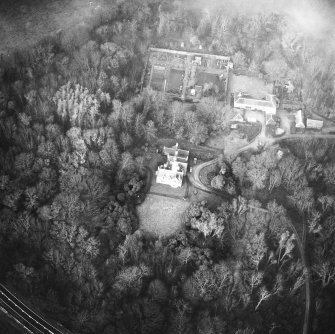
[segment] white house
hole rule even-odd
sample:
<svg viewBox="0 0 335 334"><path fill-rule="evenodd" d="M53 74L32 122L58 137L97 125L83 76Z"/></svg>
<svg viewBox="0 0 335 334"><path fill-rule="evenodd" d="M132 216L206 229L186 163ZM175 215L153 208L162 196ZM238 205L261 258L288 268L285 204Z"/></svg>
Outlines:
<svg viewBox="0 0 335 334"><path fill-rule="evenodd" d="M188 159L189 151L180 149L178 147L178 143L172 148L164 147L163 153L167 156L167 161L164 165L158 166L158 170L156 172L156 182L159 183L168 185L175 188L181 187L184 175L186 175L188 163Z"/></svg>

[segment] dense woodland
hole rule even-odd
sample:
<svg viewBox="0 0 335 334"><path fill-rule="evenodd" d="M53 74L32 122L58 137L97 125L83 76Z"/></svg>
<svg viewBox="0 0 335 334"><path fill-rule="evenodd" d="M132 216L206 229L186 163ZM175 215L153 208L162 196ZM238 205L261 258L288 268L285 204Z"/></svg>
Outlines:
<svg viewBox="0 0 335 334"><path fill-rule="evenodd" d="M136 197L145 189L144 145L154 146L157 138L168 137L187 140L195 144L203 143L212 135L225 130L231 110L208 97L196 105L186 106L177 101L171 102L163 95L148 89L140 90L148 46L175 47L177 40L185 40L188 49L197 49L200 44L209 52L231 56L237 69L253 73L263 73L268 80L290 77L301 90L306 107L331 117L334 109L333 58L320 52L320 45L294 29L286 19L278 14L234 15L223 10L208 12L183 8L182 1L128 0L109 4L104 14L89 22L61 32L0 61L0 280L10 285L34 308L76 333L175 333L233 333L295 333L301 330L304 311L304 269L291 223L299 233L307 223L316 296L315 333L333 333L333 301L328 296L334 293L334 184L335 160L331 155L333 143L289 142L280 147L284 154L278 159L278 146L256 155L249 154L227 163L231 187L231 199L214 208L204 202L191 204L184 216L185 229L172 237L158 239L141 232L135 210Z"/></svg>

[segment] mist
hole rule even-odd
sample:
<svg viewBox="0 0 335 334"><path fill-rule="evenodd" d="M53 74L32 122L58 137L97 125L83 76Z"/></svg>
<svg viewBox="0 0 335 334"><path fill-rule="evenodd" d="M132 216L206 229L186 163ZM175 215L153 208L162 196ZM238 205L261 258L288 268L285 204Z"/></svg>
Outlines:
<svg viewBox="0 0 335 334"><path fill-rule="evenodd" d="M0 37L2 41L0 48L1 53L17 47L23 47L40 39L48 34L56 32L61 29L66 30L92 16L92 12L102 10L103 6L114 1L106 1L98 0L90 1L68 0L41 1L31 0L16 0L9 2L0 2ZM204 0L183 0L184 7L194 9L205 12L214 13L218 10L226 11L230 16L237 15L248 15L277 13L285 16L291 28L301 33L306 37L324 41L335 50L335 24L332 19L334 15L335 7L325 0Z"/></svg>
<svg viewBox="0 0 335 334"><path fill-rule="evenodd" d="M308 37L330 40L333 44L332 38L335 34L335 24L333 18L335 7L325 0L237 0L215 0L211 1L203 0L186 0L185 7L197 8L210 13L214 13L218 10L223 10L232 15L244 15L267 14L274 13L284 15L292 28Z"/></svg>

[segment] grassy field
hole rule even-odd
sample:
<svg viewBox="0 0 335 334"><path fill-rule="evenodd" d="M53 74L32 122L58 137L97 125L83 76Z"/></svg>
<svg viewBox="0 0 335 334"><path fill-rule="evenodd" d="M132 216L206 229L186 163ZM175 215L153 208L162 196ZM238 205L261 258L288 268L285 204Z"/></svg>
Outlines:
<svg viewBox="0 0 335 334"><path fill-rule="evenodd" d="M140 220L140 228L155 235L160 236L164 236L171 235L182 227L181 217L189 205L189 202L181 200L152 194L148 194L145 201L137 208L137 212Z"/></svg>
<svg viewBox="0 0 335 334"><path fill-rule="evenodd" d="M183 84L183 76L185 71L183 70L181 70L171 69L169 75L167 85L167 91L175 93L179 93L180 91L180 86L184 85Z"/></svg>
<svg viewBox="0 0 335 334"><path fill-rule="evenodd" d="M263 79L262 79L255 77L250 77L242 75L238 76L237 75L233 75L231 79L231 92L242 92L247 93L251 95L256 98L262 98L267 94L271 94L272 92L273 84L271 83L266 84Z"/></svg>

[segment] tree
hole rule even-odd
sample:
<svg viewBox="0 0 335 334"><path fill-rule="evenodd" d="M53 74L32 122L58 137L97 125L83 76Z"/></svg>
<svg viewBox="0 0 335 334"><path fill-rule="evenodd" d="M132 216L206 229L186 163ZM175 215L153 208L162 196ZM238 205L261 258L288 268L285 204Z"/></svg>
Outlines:
<svg viewBox="0 0 335 334"><path fill-rule="evenodd" d="M115 282L113 285L113 289L116 293L120 293L123 295L127 293L134 296L138 296L142 287L144 277L150 276L150 269L144 265L134 266L126 267L119 272L116 277Z"/></svg>
<svg viewBox="0 0 335 334"><path fill-rule="evenodd" d="M269 228L271 232L275 235L278 240L282 234L286 232L288 225L289 217L287 217L287 213L284 207L280 205L278 205L276 201L272 201L268 203L266 207L268 211L269 217Z"/></svg>
<svg viewBox="0 0 335 334"><path fill-rule="evenodd" d="M271 158L267 158L267 153L262 153L264 154L252 155L251 157L247 164L247 169L246 174L249 180L252 182L254 189L263 189L265 186L265 182L267 178L269 165L271 166L272 162L273 162Z"/></svg>
<svg viewBox="0 0 335 334"><path fill-rule="evenodd" d="M195 203L190 206L186 213L185 218L185 224L197 230L202 233L205 237L210 236L221 238L223 236L225 229L225 223L223 218L217 213L212 212L206 207L206 203L198 202L200 203Z"/></svg>
<svg viewBox="0 0 335 334"><path fill-rule="evenodd" d="M151 281L148 288L148 293L151 298L159 303L165 304L164 303L166 302L168 295L168 291L165 285L161 280L157 279Z"/></svg>
<svg viewBox="0 0 335 334"><path fill-rule="evenodd" d="M208 137L208 130L207 126L198 120L197 120L187 125L187 135L191 143L193 143L197 145L206 141Z"/></svg>
<svg viewBox="0 0 335 334"><path fill-rule="evenodd" d="M221 292L222 287L218 281L216 275L212 270L204 269L198 269L190 278L186 280L183 286L183 293L186 299L193 301L200 299L204 301L208 301L212 300L218 296Z"/></svg>
<svg viewBox="0 0 335 334"><path fill-rule="evenodd" d="M247 279L248 285L249 283L251 290L251 294L253 290L259 286L260 286L263 281L264 273L259 271L251 271L251 276L249 271L246 272Z"/></svg>
<svg viewBox="0 0 335 334"><path fill-rule="evenodd" d="M169 114L169 119L168 123L170 130L176 132L177 129L179 125L183 118L183 104L177 101L174 101L168 110Z"/></svg>
<svg viewBox="0 0 335 334"><path fill-rule="evenodd" d="M265 240L265 234L266 233L262 232L261 233L255 234L252 239L250 243L247 243L246 248L246 254L251 261L251 263L256 267L257 271L260 263L263 259L268 249Z"/></svg>
<svg viewBox="0 0 335 334"><path fill-rule="evenodd" d="M267 169L263 166L257 166L259 167L254 167L249 169L247 166L247 169L246 174L248 178L251 182L255 190L258 189L263 189L265 186L265 182L267 178Z"/></svg>
<svg viewBox="0 0 335 334"><path fill-rule="evenodd" d="M144 132L146 140L151 143L156 139L156 136L157 130L153 121L149 120L146 124L144 128Z"/></svg>
<svg viewBox="0 0 335 334"><path fill-rule="evenodd" d="M132 156L129 152L125 152L121 154L121 159L119 163L119 168L118 175L120 180L134 172L135 167L135 163Z"/></svg>
<svg viewBox="0 0 335 334"><path fill-rule="evenodd" d="M128 195L133 196L139 192L144 185L144 182L141 180L140 179L138 175L134 175L128 182L124 184L124 190L127 191Z"/></svg>
<svg viewBox="0 0 335 334"><path fill-rule="evenodd" d="M130 135L126 132L122 132L120 136L120 141L123 147L124 151L130 146L131 146L132 142L132 139Z"/></svg>
<svg viewBox="0 0 335 334"><path fill-rule="evenodd" d="M270 60L263 63L263 67L265 71L270 77L271 81L277 80L281 78L285 78L288 70L288 66L286 61L285 60L282 56L277 55L273 57Z"/></svg>
<svg viewBox="0 0 335 334"><path fill-rule="evenodd" d="M292 252L295 247L294 241L296 238L294 234L290 235L288 231L286 231L286 232L282 234L279 242L278 251L277 249L278 255L278 263L283 262L283 260L287 257L292 257Z"/></svg>
<svg viewBox="0 0 335 334"><path fill-rule="evenodd" d="M100 102L98 98L92 94L89 93L88 89L83 87L77 84L73 90L69 81L67 84L63 86L58 90L53 98L53 101L57 107L57 113L64 123L65 122L69 121L72 126L78 126L95 127L97 119L100 115L99 112L100 106Z"/></svg>
<svg viewBox="0 0 335 334"><path fill-rule="evenodd" d="M313 189L312 187L308 187L300 188L299 186L299 189L295 190L293 194L289 196L288 197L289 200L291 204L295 207L296 207L300 214L309 213L311 212L314 205L314 194Z"/></svg>
<svg viewBox="0 0 335 334"><path fill-rule="evenodd" d="M280 186L281 182L281 174L279 170L277 169L272 169L269 174L269 184L268 188L271 193L273 189Z"/></svg>
<svg viewBox="0 0 335 334"><path fill-rule="evenodd" d="M135 136L139 139L143 138L144 130L144 118L143 114L139 113L137 114L136 114L134 122L134 130Z"/></svg>
<svg viewBox="0 0 335 334"><path fill-rule="evenodd" d="M233 161L232 165L232 169L233 173L239 180L241 185L243 185L243 182L245 178L247 170L247 167L245 163L241 158L242 157L238 157Z"/></svg>
<svg viewBox="0 0 335 334"><path fill-rule="evenodd" d="M335 282L335 266L331 263L329 261L325 261L325 262L315 264L312 268L314 272L315 273L322 284L322 288L328 286L331 282Z"/></svg>
<svg viewBox="0 0 335 334"><path fill-rule="evenodd" d="M234 66L238 67L236 68L238 69L242 69L242 70L246 69L247 65L247 59L243 52L239 51L238 51L233 55L232 59L234 63Z"/></svg>
<svg viewBox="0 0 335 334"><path fill-rule="evenodd" d="M272 296L271 292L267 291L267 290L263 285L259 291L259 299L257 304L255 308L255 312L258 309L262 302L267 300Z"/></svg>
<svg viewBox="0 0 335 334"><path fill-rule="evenodd" d="M222 175L216 175L216 176L212 178L211 183L211 187L215 188L216 189L223 190L224 188L225 183L224 179Z"/></svg>

